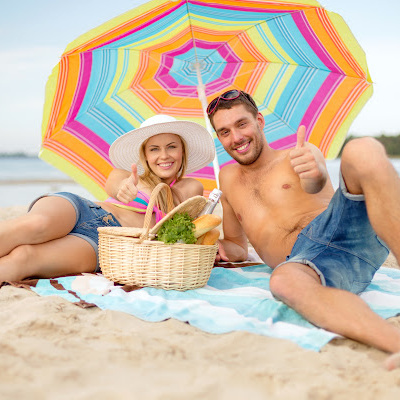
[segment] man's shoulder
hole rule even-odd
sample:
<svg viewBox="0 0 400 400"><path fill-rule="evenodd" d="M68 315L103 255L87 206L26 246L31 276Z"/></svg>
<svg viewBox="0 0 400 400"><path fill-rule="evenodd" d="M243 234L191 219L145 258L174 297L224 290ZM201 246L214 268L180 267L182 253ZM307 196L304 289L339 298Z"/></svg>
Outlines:
<svg viewBox="0 0 400 400"><path fill-rule="evenodd" d="M227 164L222 167L220 171L221 173L226 174L234 173L236 171L240 168L240 164L239 164L236 162L228 164Z"/></svg>
<svg viewBox="0 0 400 400"><path fill-rule="evenodd" d="M232 163L223 166L220 171L219 176L220 179L228 180L239 172L240 166L238 163Z"/></svg>

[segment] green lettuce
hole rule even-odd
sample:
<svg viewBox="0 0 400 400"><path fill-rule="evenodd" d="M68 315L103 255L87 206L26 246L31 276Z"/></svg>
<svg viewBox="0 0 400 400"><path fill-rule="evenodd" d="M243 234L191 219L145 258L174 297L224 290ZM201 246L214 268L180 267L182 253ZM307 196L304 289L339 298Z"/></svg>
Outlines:
<svg viewBox="0 0 400 400"><path fill-rule="evenodd" d="M195 226L192 222L192 218L190 217L188 213L176 213L173 217L165 222L161 227L158 232L157 236L157 240L162 241L166 243L172 244L178 242L188 244L196 244L196 239L194 236L194 230Z"/></svg>

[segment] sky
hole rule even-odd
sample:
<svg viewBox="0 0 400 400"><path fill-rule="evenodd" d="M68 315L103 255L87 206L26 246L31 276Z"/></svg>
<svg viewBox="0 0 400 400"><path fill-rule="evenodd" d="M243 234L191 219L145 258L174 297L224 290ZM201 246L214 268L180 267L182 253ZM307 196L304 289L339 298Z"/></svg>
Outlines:
<svg viewBox="0 0 400 400"><path fill-rule="evenodd" d="M0 133L1 137L0 152L25 152L36 155L40 148L42 115L45 85L50 74L68 44L80 35L110 19L138 6L147 0L0 0L1 9L0 18ZM400 134L400 26L397 19L400 14L400 0L320 0L322 6L341 15L366 53L369 69L374 85L374 94L350 127L349 133L355 135Z"/></svg>

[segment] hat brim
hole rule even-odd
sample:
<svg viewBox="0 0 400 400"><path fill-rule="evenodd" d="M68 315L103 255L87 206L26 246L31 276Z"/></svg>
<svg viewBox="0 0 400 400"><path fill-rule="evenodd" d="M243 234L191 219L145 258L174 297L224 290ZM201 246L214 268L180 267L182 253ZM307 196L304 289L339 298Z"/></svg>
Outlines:
<svg viewBox="0 0 400 400"><path fill-rule="evenodd" d="M173 121L155 124L133 130L117 138L112 144L109 150L109 156L111 161L115 167L129 171L131 171L131 167L134 162L137 166L139 175L143 173L144 169L140 161L140 147L144 141L153 136L164 133L170 133L179 135L184 139L187 145L187 166L186 173L189 174L202 168L212 162L215 156L215 148L214 141L208 131L202 126L196 123L188 121Z"/></svg>

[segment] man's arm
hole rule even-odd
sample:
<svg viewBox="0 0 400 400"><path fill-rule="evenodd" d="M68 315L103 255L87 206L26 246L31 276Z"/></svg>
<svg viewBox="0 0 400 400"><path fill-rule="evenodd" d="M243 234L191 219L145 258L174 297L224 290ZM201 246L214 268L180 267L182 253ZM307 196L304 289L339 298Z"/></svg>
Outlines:
<svg viewBox="0 0 400 400"><path fill-rule="evenodd" d="M306 131L304 126L300 126L297 132L297 143L295 148L290 151L289 155L291 164L294 170L299 177L301 186L305 192L312 194L317 193L323 189L326 183L328 176L325 160L320 150L312 144L305 142L305 137Z"/></svg>
<svg viewBox="0 0 400 400"><path fill-rule="evenodd" d="M229 188L231 183L229 183L229 172L227 167L221 169L220 177L220 186L223 193L221 197L221 202L223 209L223 229L224 239L219 241L219 252L220 258L224 261L228 261L235 262L247 260L248 250L248 245L247 238L241 225L238 220L232 207L228 200Z"/></svg>

